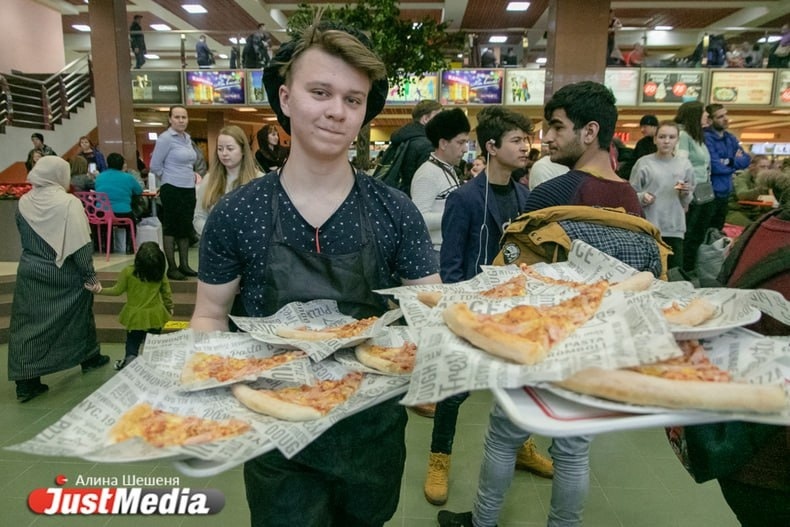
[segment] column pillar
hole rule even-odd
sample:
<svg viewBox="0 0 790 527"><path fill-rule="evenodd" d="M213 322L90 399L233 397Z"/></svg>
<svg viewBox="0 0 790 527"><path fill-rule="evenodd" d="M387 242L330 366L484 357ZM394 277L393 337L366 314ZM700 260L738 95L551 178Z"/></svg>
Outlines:
<svg viewBox="0 0 790 527"><path fill-rule="evenodd" d="M134 128L131 86L129 35L125 0L111 0L89 3L89 14L91 49L93 63L95 102L99 142L99 147L105 155L114 152L122 154L126 160L129 167L136 167L135 152L137 148Z"/></svg>
<svg viewBox="0 0 790 527"><path fill-rule="evenodd" d="M211 158L215 155L217 146L217 141L220 130L225 126L225 121L224 112L221 110L207 110L207 143L209 159L206 160L210 164Z"/></svg>
<svg viewBox="0 0 790 527"><path fill-rule="evenodd" d="M610 0L550 0L548 16L547 58L545 92L547 102L553 93L563 86L585 80L589 80L603 83L606 65L606 55Z"/></svg>

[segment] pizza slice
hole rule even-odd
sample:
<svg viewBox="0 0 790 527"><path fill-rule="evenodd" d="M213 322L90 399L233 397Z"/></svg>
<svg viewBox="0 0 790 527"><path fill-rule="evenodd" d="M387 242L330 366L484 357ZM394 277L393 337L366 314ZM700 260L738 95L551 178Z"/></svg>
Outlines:
<svg viewBox="0 0 790 527"><path fill-rule="evenodd" d="M479 295L489 298L500 299L526 295L527 291L525 276L515 276L507 281L480 292ZM440 291L424 291L417 294L417 299L430 307L436 307L444 294Z"/></svg>
<svg viewBox="0 0 790 527"><path fill-rule="evenodd" d="M695 298L683 307L675 302L669 307L662 310L665 318L672 324L686 326L697 326L712 318L716 313L716 306L705 299L701 298Z"/></svg>
<svg viewBox="0 0 790 527"><path fill-rule="evenodd" d="M620 291L643 291L649 289L654 280L653 274L647 271L641 271L615 284L610 284L610 289ZM576 289L583 288L587 285L586 283L560 279L555 279L541 274L534 270L526 264L522 263L520 268L524 275L545 283L555 285L559 285Z"/></svg>
<svg viewBox="0 0 790 527"><path fill-rule="evenodd" d="M303 421L319 419L327 414L336 407L347 401L358 389L364 376L362 372L353 372L338 380L329 380L321 381L313 385L302 385L271 390L265 389L256 389L244 384L238 384L231 387L234 395L242 404L251 410L280 419L290 421Z"/></svg>
<svg viewBox="0 0 790 527"><path fill-rule="evenodd" d="M112 428L109 433L112 442L116 443L137 437L156 447L179 446L207 443L227 439L247 432L250 428L249 424L241 420L233 419L220 421L205 419L194 416L186 416L156 409L147 403L141 403L136 405L122 415L118 421Z"/></svg>
<svg viewBox="0 0 790 527"><path fill-rule="evenodd" d="M298 328L284 327L280 327L276 328L276 334L281 337L298 340L317 341L336 339L343 339L357 337L374 325L378 318L374 316L360 320L356 320L339 326L332 326L321 329L311 329L304 326Z"/></svg>
<svg viewBox="0 0 790 527"><path fill-rule="evenodd" d="M413 370L416 358L417 345L411 342L404 342L403 346L395 347L380 346L375 344L365 343L360 345L355 348L355 357L364 365L379 371L392 374L405 374L409 373Z"/></svg>
<svg viewBox="0 0 790 527"><path fill-rule="evenodd" d="M723 411L741 411L767 413L783 411L787 406L786 394L780 385L762 385L734 382L730 373L715 366L707 357L701 345L695 341L685 341L680 345L685 354L679 358L622 370L607 370L599 368L585 369L562 381L553 383L563 388L576 392L631 404L683 409L693 409Z"/></svg>
<svg viewBox="0 0 790 527"><path fill-rule="evenodd" d="M607 282L603 281L579 288L579 294L557 305L548 307L539 307L528 305L517 306L503 313L491 315L475 313L465 304L455 304L447 308L443 314L445 322L452 331L488 353L522 364L530 365L541 361L547 356L552 347L563 340L579 327L585 324L596 312L608 287Z"/></svg>
<svg viewBox="0 0 790 527"><path fill-rule="evenodd" d="M237 358L199 352L192 354L185 363L181 375L181 383L186 385L211 379L221 382L237 379L243 379L258 374L307 355L302 351L289 351L274 356L262 358Z"/></svg>

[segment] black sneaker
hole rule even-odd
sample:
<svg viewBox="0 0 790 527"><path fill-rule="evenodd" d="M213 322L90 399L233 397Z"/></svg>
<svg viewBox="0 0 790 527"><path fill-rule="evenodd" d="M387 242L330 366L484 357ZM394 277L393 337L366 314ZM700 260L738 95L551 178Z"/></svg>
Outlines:
<svg viewBox="0 0 790 527"><path fill-rule="evenodd" d="M86 360L81 363L82 372L85 373L90 371L101 367L109 363L110 357L106 355L97 354L90 358Z"/></svg>
<svg viewBox="0 0 790 527"><path fill-rule="evenodd" d="M176 269L171 269L167 271L167 276L169 280L182 281L187 279L187 278L180 270Z"/></svg>
<svg viewBox="0 0 790 527"><path fill-rule="evenodd" d="M438 514L437 519L440 527L473 527L472 518L472 512L455 513L448 510L441 510Z"/></svg>
<svg viewBox="0 0 790 527"><path fill-rule="evenodd" d="M198 272L192 269L188 266L181 265L178 269L182 274L188 277L194 277L198 276Z"/></svg>
<svg viewBox="0 0 790 527"><path fill-rule="evenodd" d="M136 359L136 356L128 356L124 358L125 359L117 360L114 364L114 369L117 370L121 370L128 365L134 360Z"/></svg>
<svg viewBox="0 0 790 527"><path fill-rule="evenodd" d="M33 385L28 386L24 386L17 385L16 393L18 402L23 403L27 402L40 395L47 392L49 388L48 385L40 383Z"/></svg>

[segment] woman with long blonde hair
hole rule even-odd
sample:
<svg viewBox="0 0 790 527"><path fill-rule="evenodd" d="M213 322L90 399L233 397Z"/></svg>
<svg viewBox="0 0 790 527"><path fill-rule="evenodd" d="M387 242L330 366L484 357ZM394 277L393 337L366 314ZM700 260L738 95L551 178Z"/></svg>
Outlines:
<svg viewBox="0 0 790 527"><path fill-rule="evenodd" d="M222 196L262 175L256 163L246 136L243 130L239 126L231 125L222 128L217 139L217 149L207 174L197 191L197 204L194 215L193 222L196 231L201 234L210 211Z"/></svg>

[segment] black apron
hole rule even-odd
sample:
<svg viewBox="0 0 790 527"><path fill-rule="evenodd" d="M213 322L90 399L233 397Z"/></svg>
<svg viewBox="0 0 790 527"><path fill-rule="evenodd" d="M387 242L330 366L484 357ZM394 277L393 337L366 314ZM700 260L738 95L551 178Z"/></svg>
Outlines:
<svg viewBox="0 0 790 527"><path fill-rule="evenodd" d="M246 491L253 527L306 526L378 526L389 520L396 510L405 458L405 410L394 398L338 422L289 461L278 451L267 453L246 463L244 469ZM386 309L385 299L371 291L389 285L379 271L379 256L371 223L367 213L366 198L357 177L354 188L359 198L361 248L352 254L332 255L309 252L289 246L283 241L277 191L272 204L274 223L267 258L263 307L266 317L290 302L323 299L337 300L341 313L358 318L381 315Z"/></svg>
<svg viewBox="0 0 790 527"><path fill-rule="evenodd" d="M265 284L263 304L264 316L269 316L287 304L296 301L303 302L319 299L336 300L342 313L357 319L381 315L386 309L386 301L371 290L388 286L385 278L379 277L378 252L374 240L374 233L367 213L366 200L357 181L352 189L359 197L360 232L361 248L356 252L339 255L331 255L306 251L288 246L283 240L279 211L278 198L273 199L272 212L274 220L273 232L269 245L264 280Z"/></svg>

